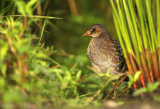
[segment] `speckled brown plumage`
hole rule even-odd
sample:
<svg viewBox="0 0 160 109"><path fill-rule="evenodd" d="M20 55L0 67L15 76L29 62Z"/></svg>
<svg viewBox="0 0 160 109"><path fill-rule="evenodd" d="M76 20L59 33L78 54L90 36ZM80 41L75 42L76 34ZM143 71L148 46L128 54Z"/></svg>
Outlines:
<svg viewBox="0 0 160 109"><path fill-rule="evenodd" d="M122 55L122 51L119 42L116 40L111 38L108 33L104 26L103 26L99 24L94 24L96 25L92 25L83 36L92 36L92 38L89 44L88 49L88 55L90 59L92 66L95 70L101 73L106 73L109 69L110 74L115 75L113 74L117 74L121 72L125 63L124 59Z"/></svg>

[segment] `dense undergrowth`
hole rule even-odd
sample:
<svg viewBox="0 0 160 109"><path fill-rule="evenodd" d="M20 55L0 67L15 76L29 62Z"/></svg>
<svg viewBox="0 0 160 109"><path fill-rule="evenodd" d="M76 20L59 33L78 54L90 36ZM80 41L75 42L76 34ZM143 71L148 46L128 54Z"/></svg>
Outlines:
<svg viewBox="0 0 160 109"><path fill-rule="evenodd" d="M86 55L79 55L75 56L71 54L64 53L63 51L58 51L53 48L55 47L46 47L43 38L43 33L47 31L45 29L46 24L46 20L52 19L56 20L60 19L55 17L41 16L33 16L33 10L37 5L37 0L30 0L29 2L19 1L12 2L15 4L15 11L18 11L18 15L3 15L6 13L1 13L0 22L0 102L0 106L4 108L13 108L28 107L32 106L41 107L46 106L48 103L52 106L57 106L66 103L67 105L84 106L88 104L87 99L95 94L99 89L103 88L104 80L89 70L82 70L87 69L88 59ZM33 34L32 30L33 28L33 23L38 24L35 22L41 22L44 24L39 28L41 32L39 35ZM112 83L107 83L109 84L103 91L103 92L97 95L98 99L102 99L112 88ZM60 54L62 59L61 63L59 63L53 59ZM5 12L8 9L4 9ZM64 57L61 56L62 54Z"/></svg>
<svg viewBox="0 0 160 109"><path fill-rule="evenodd" d="M22 17L24 16L17 17L5 16L0 20L1 24L0 31L1 31L0 38L0 51L1 55L0 62L0 94L1 106L6 108L11 107L18 107L34 105L42 107L45 106L42 104L46 103L46 104L50 103L54 106L66 103L70 105L83 106L87 105L86 101L88 97L92 97L97 91L103 87L104 80L93 73L89 73L89 71L84 71L80 69L83 68L87 69L86 65L88 64L86 55L82 55L76 56L68 54L67 59L64 56L64 62L61 64L54 60L54 56L60 53L52 47L44 47L44 43L41 43L40 39L35 35L31 34L31 24L36 20L41 19L39 18L37 19L33 17ZM102 99L112 88L112 83L103 90L104 93L98 94L98 99ZM42 38L43 36L44 28L42 30ZM67 64L71 64L68 67Z"/></svg>
<svg viewBox="0 0 160 109"><path fill-rule="evenodd" d="M106 74L108 78L101 77L92 71L93 70L89 66L89 61L86 52L71 54L67 53L62 50L56 50L53 45L47 44L58 37L54 38L45 39L46 34L51 35L52 30L48 32L48 25L52 25L55 30L56 26L51 23L51 19L57 22L54 24L61 25L63 30L70 28L71 25L63 28L64 24L59 21L63 18L45 16L34 14L36 9L38 10L40 5L45 1L42 0L40 3L38 0L22 1L16 0L8 3L10 4L0 12L1 16L0 17L0 108L21 108L46 107L67 106L67 105L71 106L82 107L87 105L91 103L95 105L99 105L99 101L101 101L105 98L112 99L117 99L121 96L127 95L130 90L126 90L123 94L123 92L127 87L127 83L123 82L119 87L115 88L115 92L112 91L114 86L111 80L113 80L112 76L109 76ZM149 85L144 89L137 90L135 95L139 95L143 92L147 92L152 93L160 85L157 81L157 83ZM70 46L77 42L81 46L85 47L82 43L75 40L81 40L77 37L67 38L61 37L58 39L67 39ZM73 16L68 20L72 20L73 25L78 25L74 22L83 23L88 23L80 16ZM141 72L137 72L134 76L130 76L129 87L132 87L132 85L138 78ZM67 44L56 40L52 42L54 42L58 45ZM67 33L61 33L61 29L57 29L59 35L63 35ZM104 22L97 18L95 21L98 22ZM78 52L78 47L77 49L67 51L71 51ZM117 84L119 82L116 80L113 81ZM73 38L75 42L70 43ZM79 31L80 27L74 31ZM89 24L94 22L90 20ZM68 25L67 21L64 25ZM66 45L66 49L69 46L69 45ZM54 3L60 2L58 0ZM70 47L74 49L74 46ZM83 50L87 48L83 48L82 52ZM89 17L89 19L93 17Z"/></svg>

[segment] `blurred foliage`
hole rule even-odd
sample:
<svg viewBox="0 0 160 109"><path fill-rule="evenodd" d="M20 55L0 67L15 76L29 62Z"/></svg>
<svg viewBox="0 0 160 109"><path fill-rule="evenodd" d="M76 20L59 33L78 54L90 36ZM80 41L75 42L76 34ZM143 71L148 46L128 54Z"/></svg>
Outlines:
<svg viewBox="0 0 160 109"><path fill-rule="evenodd" d="M87 99L97 93L98 90L103 90L97 96L97 100L104 98L108 92L112 90L113 85L110 81L104 88L105 79L99 77L86 67L90 64L86 55L86 51L90 38L83 39L81 37L91 24L97 23L101 23L105 25L113 36L115 36L114 28L112 21L111 9L108 1L104 0L100 2L95 0L90 1L80 0L82 1L75 0L77 12L74 12L71 4L69 3L75 1L65 0L53 0L55 1L47 0L1 0L0 3L0 64L0 108L21 108L23 107L28 108L49 106L52 107L58 106L62 104L67 103L66 105L79 106L84 106L88 104ZM125 84L117 92L120 94L126 84ZM93 104L97 105L97 101L94 101ZM55 16L57 17L50 17Z"/></svg>
<svg viewBox="0 0 160 109"><path fill-rule="evenodd" d="M110 33L111 33L111 36L116 37L112 16L111 9L109 2L110 1L103 0L100 2L96 0L87 0L89 1L83 0L74 0L76 4L77 11L78 11L76 15L72 14L68 2L70 0L53 0L55 1L50 1L50 3L48 6L49 11L45 12L44 16L45 15L50 16L57 16L63 18L63 20L56 20L52 22L54 23L48 22L49 24L47 28L45 29L48 31L50 31L50 34L45 34L46 40L46 44L51 45L53 45L54 44L56 49L62 49L66 51L67 52L76 54L85 53L86 55L86 49L88 45L90 38L83 38L81 37L92 24L100 23L101 24L105 25Z"/></svg>
<svg viewBox="0 0 160 109"><path fill-rule="evenodd" d="M156 92L156 89L160 86L160 82L158 81L159 82L151 83L147 84L146 88L140 88L140 89L135 91L133 94L135 96L137 96L144 93L151 93L152 94L155 90Z"/></svg>

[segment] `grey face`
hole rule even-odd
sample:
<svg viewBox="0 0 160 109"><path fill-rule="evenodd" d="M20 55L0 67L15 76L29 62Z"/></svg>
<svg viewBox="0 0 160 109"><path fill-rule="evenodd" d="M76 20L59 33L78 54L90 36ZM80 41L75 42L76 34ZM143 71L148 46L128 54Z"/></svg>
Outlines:
<svg viewBox="0 0 160 109"><path fill-rule="evenodd" d="M88 36L97 37L101 36L102 33L106 31L105 27L103 25L99 24L95 24L91 26L88 30L83 36Z"/></svg>
<svg viewBox="0 0 160 109"><path fill-rule="evenodd" d="M102 30L102 29L96 26L92 26L92 28L91 26L89 30L90 32L90 36L94 37L98 37L100 34Z"/></svg>

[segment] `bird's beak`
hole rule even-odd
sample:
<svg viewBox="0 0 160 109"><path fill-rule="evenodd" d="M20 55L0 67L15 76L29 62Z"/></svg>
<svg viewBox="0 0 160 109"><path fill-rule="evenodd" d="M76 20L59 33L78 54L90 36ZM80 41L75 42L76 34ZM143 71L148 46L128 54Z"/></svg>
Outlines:
<svg viewBox="0 0 160 109"><path fill-rule="evenodd" d="M90 32L91 33L88 29L87 32L81 37L90 36Z"/></svg>

